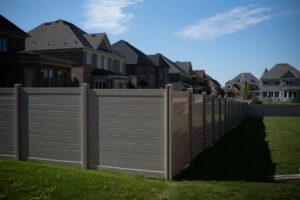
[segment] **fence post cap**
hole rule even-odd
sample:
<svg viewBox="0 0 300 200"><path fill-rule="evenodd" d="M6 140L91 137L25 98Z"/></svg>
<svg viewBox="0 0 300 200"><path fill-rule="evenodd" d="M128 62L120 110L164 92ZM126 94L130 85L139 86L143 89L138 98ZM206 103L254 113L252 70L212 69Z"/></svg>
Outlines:
<svg viewBox="0 0 300 200"><path fill-rule="evenodd" d="M22 87L22 84L18 83L14 84L14 87Z"/></svg>
<svg viewBox="0 0 300 200"><path fill-rule="evenodd" d="M206 95L207 94L205 90L204 92L203 90L202 95Z"/></svg>
<svg viewBox="0 0 300 200"><path fill-rule="evenodd" d="M193 88L188 88L187 91L189 92L193 92Z"/></svg>

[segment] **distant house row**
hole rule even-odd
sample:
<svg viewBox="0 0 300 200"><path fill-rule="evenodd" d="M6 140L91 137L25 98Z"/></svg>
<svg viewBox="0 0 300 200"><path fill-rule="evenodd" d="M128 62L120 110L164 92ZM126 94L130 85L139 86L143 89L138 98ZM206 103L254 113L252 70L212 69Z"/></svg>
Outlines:
<svg viewBox="0 0 300 200"><path fill-rule="evenodd" d="M26 87L55 87L78 86L83 83L89 83L92 88L162 88L169 83L173 83L176 90L184 90L193 86L195 92L200 93L204 91L218 95L223 92L219 83L208 75L203 70L193 71L191 62L173 62L161 53L153 55L147 55L127 41L121 40L111 45L106 33L97 33L89 34L73 24L64 20L60 20L44 23L26 33L4 17L0 15L0 53L0 87L11 87L15 83L20 83Z"/></svg>
<svg viewBox="0 0 300 200"><path fill-rule="evenodd" d="M275 102L279 101L286 102L300 102L300 71L294 67L286 63L281 63L274 66L269 70L265 69L259 81L253 74L249 73L242 73L237 76L233 79L225 83L225 95L233 97L240 97L244 99L250 99L254 97L257 97L264 101L270 101Z"/></svg>

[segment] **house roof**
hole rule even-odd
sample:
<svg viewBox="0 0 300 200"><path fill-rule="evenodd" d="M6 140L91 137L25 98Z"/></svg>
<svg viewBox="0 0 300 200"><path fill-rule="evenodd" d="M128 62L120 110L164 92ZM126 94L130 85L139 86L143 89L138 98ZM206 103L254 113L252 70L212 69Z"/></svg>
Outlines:
<svg viewBox="0 0 300 200"><path fill-rule="evenodd" d="M26 61L41 61L46 62L50 64L60 64L62 68L63 67L71 67L74 63L70 61L68 61L54 57L46 55L28 51L19 51L21 52L9 53L1 53L0 56L0 60L3 61L23 62Z"/></svg>
<svg viewBox="0 0 300 200"><path fill-rule="evenodd" d="M4 17L5 16L0 15L0 32L5 32L9 34L10 32L10 34L14 34L24 37L28 37L29 35L13 23Z"/></svg>
<svg viewBox="0 0 300 200"><path fill-rule="evenodd" d="M151 66L155 66L155 64L148 58L146 54L141 51L126 41L122 40L120 40L112 45L112 49L118 54L124 56L122 57L126 58L128 66L129 65L136 65Z"/></svg>
<svg viewBox="0 0 300 200"><path fill-rule="evenodd" d="M192 63L188 61L186 62L187 61L183 62L177 61L175 62L177 65L178 66L186 72L186 73L191 74L192 72Z"/></svg>
<svg viewBox="0 0 300 200"><path fill-rule="evenodd" d="M196 77L205 78L205 70L194 70L193 73L193 77Z"/></svg>
<svg viewBox="0 0 300 200"><path fill-rule="evenodd" d="M282 64L277 64L270 69L269 71L267 70L266 69L261 77L261 79L278 79L286 77L291 77L300 78L300 71L295 68L287 63L280 63Z"/></svg>
<svg viewBox="0 0 300 200"><path fill-rule="evenodd" d="M106 40L108 44L108 51L110 45L106 33L101 33L89 34L73 24L64 20L59 19L59 20L51 22L44 23L35 28L28 32L30 37L26 39L26 50L41 50L58 49L81 48L90 48L98 50L104 50L99 47L103 41Z"/></svg>
<svg viewBox="0 0 300 200"><path fill-rule="evenodd" d="M189 76L189 74L187 73L176 64L172 61L168 59L168 58L163 55L161 55L162 59L169 65L170 69L169 68L169 73L178 73L185 76Z"/></svg>
<svg viewBox="0 0 300 200"><path fill-rule="evenodd" d="M163 54L158 53L154 55L147 55L150 60L154 63L156 67L166 68L170 68L170 67L163 58L162 55Z"/></svg>
<svg viewBox="0 0 300 200"><path fill-rule="evenodd" d="M258 79L251 73L247 72L245 73L241 73L231 80L233 82L238 82L242 80L243 80L248 83L252 83L254 80L254 83L258 84L260 82L259 79Z"/></svg>

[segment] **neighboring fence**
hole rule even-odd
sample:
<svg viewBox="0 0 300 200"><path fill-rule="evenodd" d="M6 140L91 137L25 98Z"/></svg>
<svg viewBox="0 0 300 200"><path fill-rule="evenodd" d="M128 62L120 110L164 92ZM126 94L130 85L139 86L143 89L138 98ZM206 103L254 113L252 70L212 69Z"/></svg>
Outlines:
<svg viewBox="0 0 300 200"><path fill-rule="evenodd" d="M262 104L250 104L249 107L249 117L255 117L274 116L300 116L300 105L296 104L297 105L280 105Z"/></svg>
<svg viewBox="0 0 300 200"><path fill-rule="evenodd" d="M171 84L164 89L143 89L132 90L128 89L112 90L89 89L86 83L80 88L23 88L19 85L15 85L15 88L0 88L0 156L26 160L33 160L71 165L97 169L105 169L135 173L151 177L164 177L170 180L176 175L206 148L210 147L217 140L247 117L248 105L229 98L223 98L202 94L192 94L191 90L185 92L173 91Z"/></svg>

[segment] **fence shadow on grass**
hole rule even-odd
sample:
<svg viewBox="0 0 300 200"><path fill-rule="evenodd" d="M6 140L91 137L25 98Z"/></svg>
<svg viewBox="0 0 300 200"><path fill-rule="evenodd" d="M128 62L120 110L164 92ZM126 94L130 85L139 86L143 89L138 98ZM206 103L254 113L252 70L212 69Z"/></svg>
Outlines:
<svg viewBox="0 0 300 200"><path fill-rule="evenodd" d="M223 138L216 142L214 146L206 150L200 154L188 168L183 171L180 175L175 178L177 180L238 180L262 182L269 181L268 177L274 175L275 171L275 164L272 163L270 151L268 147L268 144L265 140L266 133L265 132L265 127L263 122L263 118L253 118L247 120Z"/></svg>

